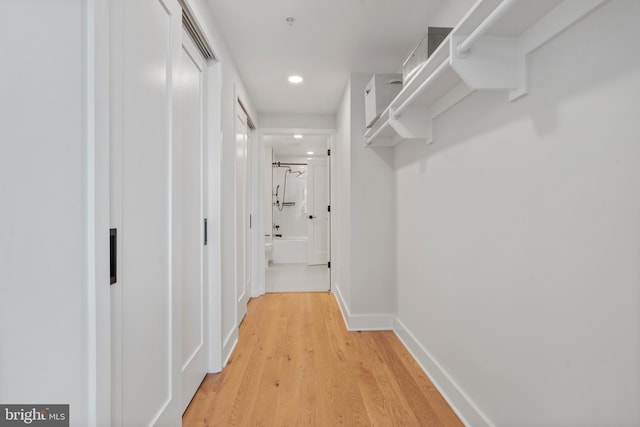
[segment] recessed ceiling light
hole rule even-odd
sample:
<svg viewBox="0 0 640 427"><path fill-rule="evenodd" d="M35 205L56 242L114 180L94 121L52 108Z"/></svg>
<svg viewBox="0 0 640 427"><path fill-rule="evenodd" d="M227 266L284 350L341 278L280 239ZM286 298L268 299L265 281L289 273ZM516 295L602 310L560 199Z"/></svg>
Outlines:
<svg viewBox="0 0 640 427"><path fill-rule="evenodd" d="M312 151L307 152L308 155L312 155L315 153Z"/></svg>
<svg viewBox="0 0 640 427"><path fill-rule="evenodd" d="M295 134L292 136L296 139L302 139L303 137L303 135L299 134Z"/></svg>
<svg viewBox="0 0 640 427"><path fill-rule="evenodd" d="M300 76L296 75L293 75L288 77L288 81L291 83L298 84L302 82L303 80L304 79Z"/></svg>
<svg viewBox="0 0 640 427"><path fill-rule="evenodd" d="M286 22L290 25L291 25L295 22L295 18L290 16L286 18Z"/></svg>

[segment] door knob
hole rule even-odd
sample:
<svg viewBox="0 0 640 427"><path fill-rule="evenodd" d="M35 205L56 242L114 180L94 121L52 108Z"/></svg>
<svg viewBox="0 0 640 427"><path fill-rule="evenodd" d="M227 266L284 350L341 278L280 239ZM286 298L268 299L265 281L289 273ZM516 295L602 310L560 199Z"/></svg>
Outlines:
<svg viewBox="0 0 640 427"><path fill-rule="evenodd" d="M311 219L317 218L315 216L311 215L309 215L308 218Z"/></svg>

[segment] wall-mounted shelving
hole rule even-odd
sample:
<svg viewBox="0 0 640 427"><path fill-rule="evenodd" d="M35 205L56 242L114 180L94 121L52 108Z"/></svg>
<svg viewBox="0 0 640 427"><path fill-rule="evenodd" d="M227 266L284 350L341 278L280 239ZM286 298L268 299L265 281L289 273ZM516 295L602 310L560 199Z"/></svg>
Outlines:
<svg viewBox="0 0 640 427"><path fill-rule="evenodd" d="M365 142L371 146L393 146L404 140L418 139L433 142L432 123L435 118L476 90L508 89L509 101L514 100L528 93L528 54L576 22L607 0L479 0L456 26L448 37L418 70L383 112L375 124L365 132Z"/></svg>

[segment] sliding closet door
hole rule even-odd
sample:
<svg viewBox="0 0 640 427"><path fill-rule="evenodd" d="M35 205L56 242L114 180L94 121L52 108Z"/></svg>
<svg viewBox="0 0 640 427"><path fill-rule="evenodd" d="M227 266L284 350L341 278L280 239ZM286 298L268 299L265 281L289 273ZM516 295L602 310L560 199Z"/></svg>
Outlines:
<svg viewBox="0 0 640 427"><path fill-rule="evenodd" d="M180 288L181 294L181 411L185 410L207 372L206 322L207 318L206 294L204 285L204 225L203 204L204 96L205 62L188 34L183 33L181 82L178 99L181 117L181 136L174 145L174 285Z"/></svg>
<svg viewBox="0 0 640 427"><path fill-rule="evenodd" d="M121 264L118 270L118 282L112 287L114 416L113 426L180 425L179 367L180 348L178 331L180 296L172 282L172 147L180 129L174 98L180 68L182 29L180 8L176 0L120 0L113 2L113 81L112 216L118 231Z"/></svg>

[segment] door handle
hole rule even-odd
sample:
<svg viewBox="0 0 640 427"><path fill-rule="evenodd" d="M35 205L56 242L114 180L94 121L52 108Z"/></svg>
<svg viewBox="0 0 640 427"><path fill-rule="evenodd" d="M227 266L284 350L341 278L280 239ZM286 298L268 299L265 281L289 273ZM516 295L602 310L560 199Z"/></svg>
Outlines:
<svg viewBox="0 0 640 427"><path fill-rule="evenodd" d="M315 216L311 215L310 216L309 214L308 219L312 219L317 218Z"/></svg>
<svg viewBox="0 0 640 427"><path fill-rule="evenodd" d="M110 285L117 283L117 228L110 228L110 237L109 241L110 247Z"/></svg>

